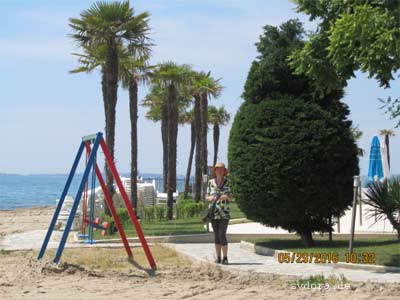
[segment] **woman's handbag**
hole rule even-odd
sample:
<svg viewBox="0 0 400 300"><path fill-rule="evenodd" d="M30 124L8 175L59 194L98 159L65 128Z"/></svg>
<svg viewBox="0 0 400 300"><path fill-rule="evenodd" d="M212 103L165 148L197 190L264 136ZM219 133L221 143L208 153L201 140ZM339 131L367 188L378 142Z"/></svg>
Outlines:
<svg viewBox="0 0 400 300"><path fill-rule="evenodd" d="M202 222L205 224L207 224L213 220L214 218L214 214L216 205L216 201L214 201L212 205L207 211L206 215L202 218Z"/></svg>

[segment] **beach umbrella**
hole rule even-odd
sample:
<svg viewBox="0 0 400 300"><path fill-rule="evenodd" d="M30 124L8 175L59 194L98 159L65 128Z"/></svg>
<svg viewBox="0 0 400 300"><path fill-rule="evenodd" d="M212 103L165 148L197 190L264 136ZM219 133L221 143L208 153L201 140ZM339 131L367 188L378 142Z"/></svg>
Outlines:
<svg viewBox="0 0 400 300"><path fill-rule="evenodd" d="M384 142L382 143L381 144L381 153L383 172L384 176L383 180L386 180L390 178L390 172L388 158L388 154L387 147L385 142Z"/></svg>
<svg viewBox="0 0 400 300"><path fill-rule="evenodd" d="M379 140L377 136L374 136L372 142L370 150L370 154L369 167L368 176L370 181L373 181L377 179L379 180L383 178L384 177L383 173L382 162L380 144Z"/></svg>

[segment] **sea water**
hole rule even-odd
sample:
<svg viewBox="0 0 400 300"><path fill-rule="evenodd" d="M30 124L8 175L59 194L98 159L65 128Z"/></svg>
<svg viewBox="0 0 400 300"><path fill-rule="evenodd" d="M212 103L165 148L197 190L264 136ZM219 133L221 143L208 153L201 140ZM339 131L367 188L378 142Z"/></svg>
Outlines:
<svg viewBox="0 0 400 300"><path fill-rule="evenodd" d="M0 173L0 210L7 210L24 207L30 207L55 205L55 200L60 197L66 183L68 175L66 174L51 174L29 175L5 174ZM155 180L156 190L161 192L163 189L163 182L162 175L150 173L139 174L147 181ZM74 178L67 194L75 198L83 174L77 174ZM182 192L184 188L184 176L177 176L177 187L178 191ZM125 177L129 177L129 174L119 174ZM99 186L98 182L96 182L96 186Z"/></svg>

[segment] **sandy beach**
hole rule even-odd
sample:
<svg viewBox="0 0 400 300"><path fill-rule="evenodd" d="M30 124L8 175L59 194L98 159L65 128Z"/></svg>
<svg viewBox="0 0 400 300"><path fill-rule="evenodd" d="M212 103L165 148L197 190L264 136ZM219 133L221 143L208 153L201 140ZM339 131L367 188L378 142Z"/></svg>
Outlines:
<svg viewBox="0 0 400 300"><path fill-rule="evenodd" d="M158 268L154 275L146 269L148 267L142 248L134 248L134 262L129 262L123 249L104 248L65 249L61 264L55 265L50 262L55 250L49 250L42 261L36 261L37 250L0 251L0 299L86 299L90 298L103 299L217 299L348 299L398 299L400 295L400 283L348 283L349 288L312 289L306 288L293 289L291 283L295 278L270 274L264 275L233 270L227 270L211 264L192 261L180 255L170 248L158 243L151 246ZM1 238L9 234L31 230L46 229L53 212L54 208L35 208L33 209L19 209L12 211L0 211L0 230Z"/></svg>

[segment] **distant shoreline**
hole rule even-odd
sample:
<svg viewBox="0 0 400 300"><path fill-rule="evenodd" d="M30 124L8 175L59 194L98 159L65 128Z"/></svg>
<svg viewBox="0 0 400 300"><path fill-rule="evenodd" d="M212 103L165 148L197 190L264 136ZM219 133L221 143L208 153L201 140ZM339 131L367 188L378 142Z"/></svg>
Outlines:
<svg viewBox="0 0 400 300"><path fill-rule="evenodd" d="M35 206L29 207L31 206L23 207L18 207L11 209L0 209L1 212L7 212L19 210L34 210L47 209L54 208L57 206L55 205L46 205L42 206Z"/></svg>

